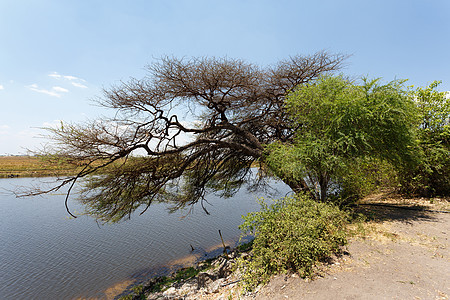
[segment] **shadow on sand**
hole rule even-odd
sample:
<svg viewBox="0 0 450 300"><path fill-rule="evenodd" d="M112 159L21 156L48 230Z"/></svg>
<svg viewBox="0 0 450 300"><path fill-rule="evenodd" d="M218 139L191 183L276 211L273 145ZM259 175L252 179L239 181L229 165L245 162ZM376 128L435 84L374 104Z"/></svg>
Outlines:
<svg viewBox="0 0 450 300"><path fill-rule="evenodd" d="M363 214L367 219L375 222L396 221L407 223L411 223L414 221L418 221L437 222L436 213L450 213L448 209L448 199L439 199L440 203L433 205L430 204L433 199L415 198L404 198L400 195L393 193L383 193L372 197L365 199L358 204L354 210L357 213Z"/></svg>

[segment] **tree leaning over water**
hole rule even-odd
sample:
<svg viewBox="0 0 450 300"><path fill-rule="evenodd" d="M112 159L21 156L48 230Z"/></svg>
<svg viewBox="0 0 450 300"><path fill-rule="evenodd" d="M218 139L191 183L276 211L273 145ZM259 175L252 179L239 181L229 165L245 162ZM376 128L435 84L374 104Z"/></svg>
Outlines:
<svg viewBox="0 0 450 300"><path fill-rule="evenodd" d="M284 99L289 92L321 75L339 70L347 56L319 52L309 56L295 56L281 61L274 66L263 68L241 60L225 58L203 58L181 59L165 57L147 67L148 75L141 80L133 79L104 91L104 96L97 100L101 106L115 110L114 118L105 118L85 124L63 124L57 129L49 129L54 145L40 154L59 160L71 161L83 168L75 175L64 179L50 190L37 190L28 194L37 194L57 190L64 186L69 186L69 192L76 181L84 178L84 187L80 199L91 214L103 221L117 221L128 216L141 205L148 207L154 201L172 202L174 209L202 201L208 191L219 192L222 196L231 195L245 182L249 180L249 171L254 161L264 162L263 152L266 146L276 141L291 142L296 129L286 113ZM309 189L303 179L282 178L294 190ZM89 176L100 171L101 176ZM134 153L145 154L137 157Z"/></svg>

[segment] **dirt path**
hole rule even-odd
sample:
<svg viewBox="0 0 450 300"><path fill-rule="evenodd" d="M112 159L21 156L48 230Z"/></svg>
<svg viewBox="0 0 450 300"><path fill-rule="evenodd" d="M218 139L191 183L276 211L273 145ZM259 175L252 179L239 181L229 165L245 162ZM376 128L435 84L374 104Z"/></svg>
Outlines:
<svg viewBox="0 0 450 300"><path fill-rule="evenodd" d="M334 264L315 280L309 281L293 276L278 276L273 279L257 293L256 299L393 299L449 299L450 291L450 247L449 243L450 225L450 213L441 213L374 206L364 206L364 213L374 219L367 224L368 234L367 239L353 238L348 247L349 254L335 259ZM397 199L370 199L366 202L398 204L411 207L411 203ZM434 209L442 209L442 202L431 204L426 202L420 203L422 207ZM421 201L414 201L415 206Z"/></svg>

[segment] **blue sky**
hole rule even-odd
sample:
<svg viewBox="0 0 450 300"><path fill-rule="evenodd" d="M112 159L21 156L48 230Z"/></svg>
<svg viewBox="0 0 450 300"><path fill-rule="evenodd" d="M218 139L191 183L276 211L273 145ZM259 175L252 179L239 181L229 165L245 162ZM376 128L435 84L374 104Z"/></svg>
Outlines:
<svg viewBox="0 0 450 300"><path fill-rule="evenodd" d="M162 55L187 56L225 56L243 59L263 66L272 64L291 55L310 54L320 50L351 55L343 72L352 76L382 77L387 81L404 78L411 84L423 86L434 80L443 80L440 90L450 90L450 0L413 0L341 1L247 0L207 1L149 0L145 1L55 0L0 0L0 155L26 153L25 148L35 149L46 140L38 137L46 132L38 128L65 121L76 122L95 118L108 112L93 105L91 99L101 95L101 90L131 77L142 78L145 74L144 67Z"/></svg>

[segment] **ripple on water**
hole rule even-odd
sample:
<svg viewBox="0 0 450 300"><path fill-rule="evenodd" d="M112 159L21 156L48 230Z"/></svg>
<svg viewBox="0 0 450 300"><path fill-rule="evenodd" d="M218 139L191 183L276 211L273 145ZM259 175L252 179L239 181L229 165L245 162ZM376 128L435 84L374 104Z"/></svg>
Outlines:
<svg viewBox="0 0 450 300"><path fill-rule="evenodd" d="M185 211L169 214L163 204L155 204L143 215L134 215L131 220L117 224L100 226L91 218L84 216L74 219L68 219L64 204L64 195L48 195L44 197L17 199L11 195L0 194L0 226L2 241L0 248L0 299L74 299L78 297L98 297L106 299L113 293L133 281L162 272L168 272L169 267L182 265L210 254L215 246L220 252L221 242L218 232L220 228L225 240L231 244L237 241L239 234L238 225L242 222L241 215L257 210L259 206L256 202L257 195L250 195L243 189L234 198L222 199L212 196L208 199L211 204L207 207L211 215L206 215L199 206L190 214ZM18 185L30 185L32 179L24 178L0 180L0 189ZM70 201L71 211L82 211L82 207L75 201ZM283 186L280 194L284 195L288 188ZM191 254L191 244L196 250Z"/></svg>

